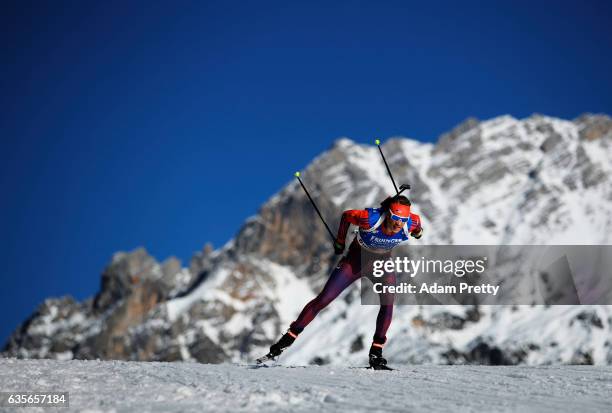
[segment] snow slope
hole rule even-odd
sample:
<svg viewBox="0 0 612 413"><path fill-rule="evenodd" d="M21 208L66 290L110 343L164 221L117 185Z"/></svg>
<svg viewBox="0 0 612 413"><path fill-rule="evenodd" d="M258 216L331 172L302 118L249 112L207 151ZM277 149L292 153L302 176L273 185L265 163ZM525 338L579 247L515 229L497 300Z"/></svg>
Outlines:
<svg viewBox="0 0 612 413"><path fill-rule="evenodd" d="M408 366L393 372L377 372L360 368L320 366L286 368L281 366L255 369L247 365L217 364L102 361L68 361L0 359L0 388L4 391L69 391L70 408L62 411L97 412L231 412L316 411L339 412L410 411L431 412L533 412L603 412L612 410L612 367L574 366L534 367L517 366L505 367L477 366ZM31 412L44 410L30 407L21 410Z"/></svg>

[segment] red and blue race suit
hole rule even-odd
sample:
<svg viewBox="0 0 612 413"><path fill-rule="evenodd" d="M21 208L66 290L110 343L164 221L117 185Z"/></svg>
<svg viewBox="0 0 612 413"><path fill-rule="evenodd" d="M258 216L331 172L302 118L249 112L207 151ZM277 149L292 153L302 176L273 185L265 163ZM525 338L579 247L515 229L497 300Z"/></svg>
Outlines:
<svg viewBox="0 0 612 413"><path fill-rule="evenodd" d="M359 232L351 244L348 252L339 262L321 292L305 306L296 320L291 324L290 331L297 335L315 318L317 314L339 295L346 288L362 276L371 276L373 260L384 260L390 257L391 249L408 239L409 234L419 232L421 228L420 217L416 214L411 213L410 218L401 230L396 233L387 233L383 222L385 216L380 209L369 208L364 210L350 210L344 211L338 230L337 240L340 244L344 244L349 226L353 224L359 227ZM377 317L374 343L382 346L386 341L386 334L391 322L393 310L393 295L388 293L380 293L380 309ZM396 284L396 274L391 272L386 274L377 281L389 285Z"/></svg>

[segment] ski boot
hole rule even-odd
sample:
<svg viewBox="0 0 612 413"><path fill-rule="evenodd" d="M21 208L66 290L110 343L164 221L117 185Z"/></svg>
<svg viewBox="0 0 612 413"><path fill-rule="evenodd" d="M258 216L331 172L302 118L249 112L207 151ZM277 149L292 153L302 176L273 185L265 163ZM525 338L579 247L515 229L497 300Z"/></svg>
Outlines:
<svg viewBox="0 0 612 413"><path fill-rule="evenodd" d="M296 338L297 338L297 334L294 333L289 329L281 338L279 341L272 345L270 347L269 353L263 357L257 359L257 363L260 364L265 362L269 360L273 360L277 357L287 348L292 345Z"/></svg>
<svg viewBox="0 0 612 413"><path fill-rule="evenodd" d="M387 366L387 361L382 355L382 351L383 345L381 344L373 343L370 349L369 354L369 364L371 369L378 370L393 370Z"/></svg>

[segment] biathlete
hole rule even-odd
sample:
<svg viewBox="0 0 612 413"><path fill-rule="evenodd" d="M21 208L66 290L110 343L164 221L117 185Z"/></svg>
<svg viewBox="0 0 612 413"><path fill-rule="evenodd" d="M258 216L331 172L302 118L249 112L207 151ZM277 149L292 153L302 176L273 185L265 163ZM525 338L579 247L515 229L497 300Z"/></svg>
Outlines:
<svg viewBox="0 0 612 413"><path fill-rule="evenodd" d="M339 255L344 253L346 235L351 223L359 227L357 234L350 246L347 254L343 256L330 276L323 289L314 299L307 303L299 315L279 341L272 345L267 358L272 359L278 356L295 341L298 336L317 314L339 295L342 291L359 278L371 274L373 261L389 258L393 248L412 237L421 238L423 231L419 215L412 213L410 209L411 203L405 196L397 195L383 201L380 208L368 208L364 210L348 210L343 212L334 246L335 253ZM380 293L380 307L377 318L375 332L369 352L369 363L372 368L385 368L387 362L381 353L387 339L386 334L391 322L393 310L393 294ZM383 278L384 284L396 284L395 273L386 273Z"/></svg>

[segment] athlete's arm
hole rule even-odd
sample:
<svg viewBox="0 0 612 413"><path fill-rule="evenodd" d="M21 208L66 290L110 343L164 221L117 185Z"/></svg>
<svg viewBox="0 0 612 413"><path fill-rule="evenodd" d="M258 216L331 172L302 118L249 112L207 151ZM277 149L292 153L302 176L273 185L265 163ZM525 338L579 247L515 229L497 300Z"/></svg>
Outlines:
<svg viewBox="0 0 612 413"><path fill-rule="evenodd" d="M347 210L343 212L338 231L336 240L339 244L344 245L346 237L350 224L358 226L365 229L369 228L369 220L368 222L369 215L367 210Z"/></svg>

